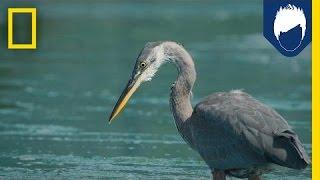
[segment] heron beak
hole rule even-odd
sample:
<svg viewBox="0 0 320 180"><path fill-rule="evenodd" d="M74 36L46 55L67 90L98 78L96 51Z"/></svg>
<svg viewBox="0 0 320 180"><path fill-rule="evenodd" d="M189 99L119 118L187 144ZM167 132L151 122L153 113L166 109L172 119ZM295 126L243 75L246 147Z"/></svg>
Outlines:
<svg viewBox="0 0 320 180"><path fill-rule="evenodd" d="M109 118L109 125L114 119L124 108L130 98L140 85L141 83L141 81L139 77L135 80L129 80L129 81L122 93L115 106L114 107L112 112Z"/></svg>

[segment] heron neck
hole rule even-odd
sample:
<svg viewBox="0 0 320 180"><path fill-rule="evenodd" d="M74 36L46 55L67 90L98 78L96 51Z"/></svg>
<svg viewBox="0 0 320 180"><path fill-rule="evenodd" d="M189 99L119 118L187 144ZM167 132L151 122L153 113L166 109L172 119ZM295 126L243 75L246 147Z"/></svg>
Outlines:
<svg viewBox="0 0 320 180"><path fill-rule="evenodd" d="M191 93L196 77L196 73L194 65L192 58L186 50L182 48L174 52L176 53L170 55L175 63L178 70L178 77L174 84L172 85L170 97L170 105L175 121L177 127L179 131L183 131L185 126L184 125L191 115L193 110L191 103L191 99L192 93Z"/></svg>

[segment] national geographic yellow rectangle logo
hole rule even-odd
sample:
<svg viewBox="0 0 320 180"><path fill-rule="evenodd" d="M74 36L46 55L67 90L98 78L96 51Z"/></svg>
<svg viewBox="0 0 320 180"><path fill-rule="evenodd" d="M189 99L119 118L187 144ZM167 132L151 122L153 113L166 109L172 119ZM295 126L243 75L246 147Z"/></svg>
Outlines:
<svg viewBox="0 0 320 180"><path fill-rule="evenodd" d="M37 32L36 27L37 25L36 20L37 12L36 8L8 8L8 49L36 49L37 45L36 42ZM18 44L13 42L13 35L14 31L13 24L14 19L13 16L14 13L20 13L29 14L30 12L32 19L32 31L31 44Z"/></svg>

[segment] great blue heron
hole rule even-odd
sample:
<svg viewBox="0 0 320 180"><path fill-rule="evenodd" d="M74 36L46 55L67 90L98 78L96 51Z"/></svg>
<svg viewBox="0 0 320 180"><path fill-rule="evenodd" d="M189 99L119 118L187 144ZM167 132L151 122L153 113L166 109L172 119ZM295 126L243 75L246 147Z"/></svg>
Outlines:
<svg viewBox="0 0 320 180"><path fill-rule="evenodd" d="M295 169L304 169L310 164L310 160L301 143L297 135L288 124L284 118L271 108L258 101L248 94L239 90L235 90L228 92L221 92L215 93L207 97L193 108L191 104L191 93L196 77L196 73L193 60L189 53L182 46L175 42L169 41L147 43L139 54L130 79L122 94L116 104L111 114L109 121L110 122L119 114L133 94L143 81L150 81L161 65L167 62L173 62L176 66L178 70L178 76L176 81L172 85L170 97L170 107L174 117L176 126L183 139L195 150L199 153L211 170L214 179L218 180L225 179L227 175L240 178L257 179L261 179L262 173L269 171L271 163Z"/></svg>

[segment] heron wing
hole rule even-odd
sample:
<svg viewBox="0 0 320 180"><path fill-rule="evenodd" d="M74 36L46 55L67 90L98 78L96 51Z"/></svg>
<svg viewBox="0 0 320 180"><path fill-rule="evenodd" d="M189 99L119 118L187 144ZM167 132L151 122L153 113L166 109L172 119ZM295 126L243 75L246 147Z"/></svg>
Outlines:
<svg viewBox="0 0 320 180"><path fill-rule="evenodd" d="M228 93L216 93L208 97L203 101L196 105L191 119L198 119L194 121L190 121L194 128L191 128L191 134L193 134L193 139L197 138L194 142L194 147L206 158L210 160L215 166L222 163L226 167L237 167L268 162L272 162L280 165L298 169L305 168L310 161L299 139L292 129L288 124L285 119L274 110L259 102L249 95L241 91L232 91ZM198 140L197 136L201 138L205 140Z"/></svg>

